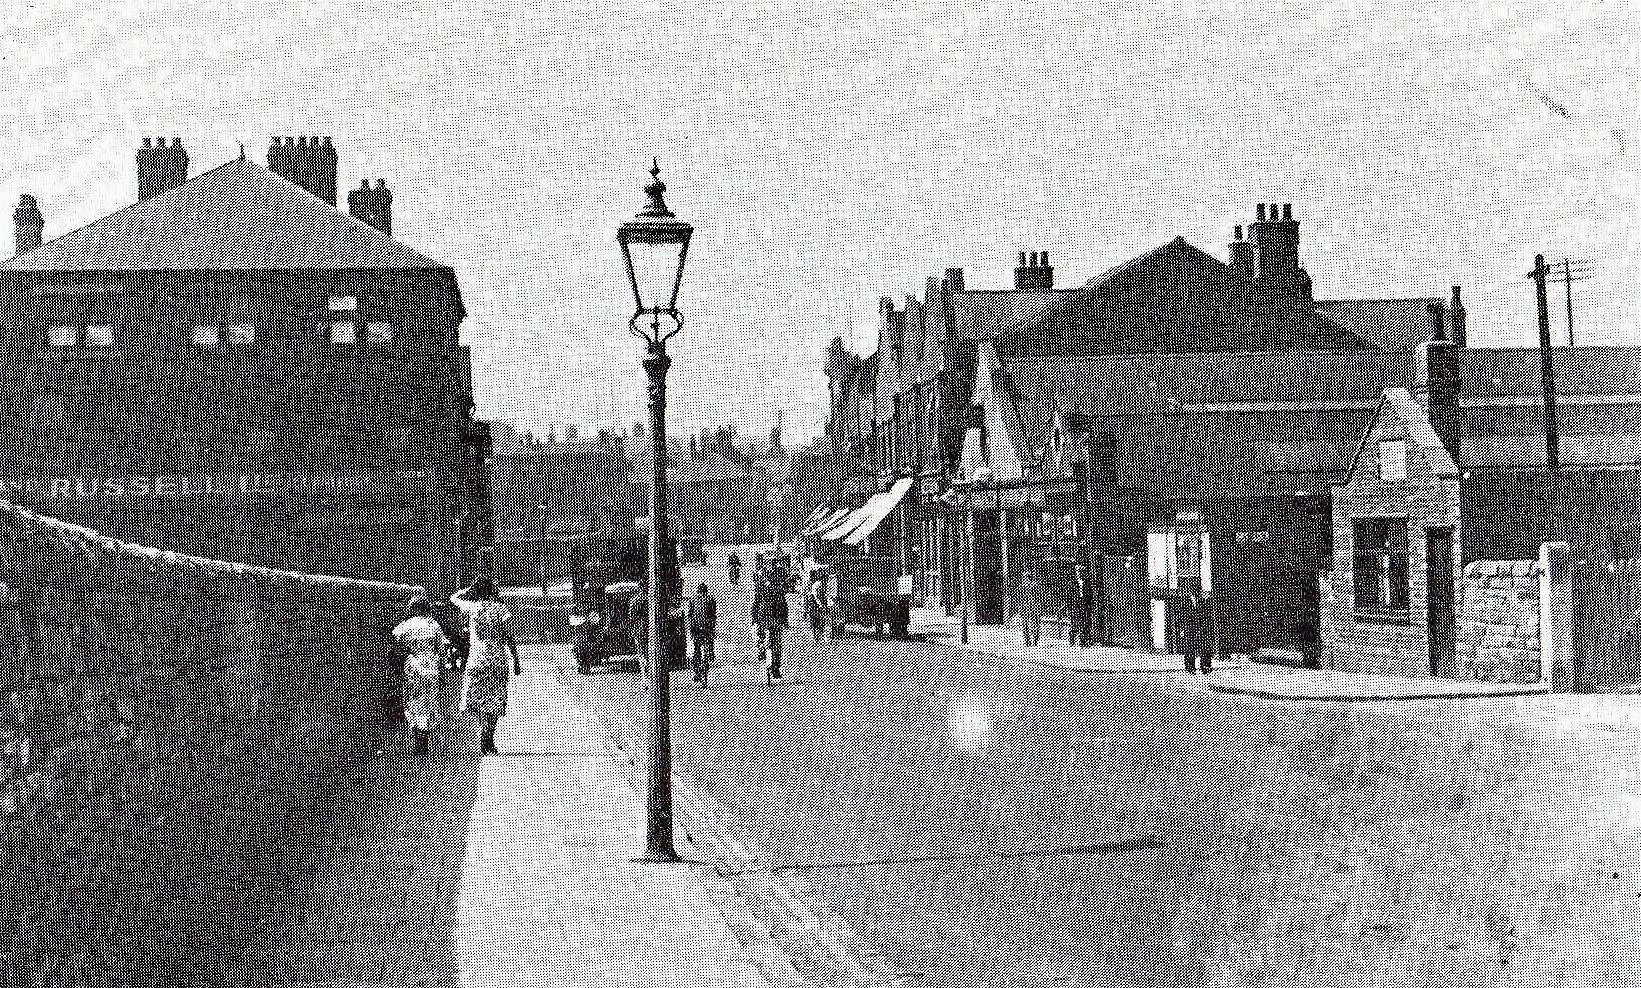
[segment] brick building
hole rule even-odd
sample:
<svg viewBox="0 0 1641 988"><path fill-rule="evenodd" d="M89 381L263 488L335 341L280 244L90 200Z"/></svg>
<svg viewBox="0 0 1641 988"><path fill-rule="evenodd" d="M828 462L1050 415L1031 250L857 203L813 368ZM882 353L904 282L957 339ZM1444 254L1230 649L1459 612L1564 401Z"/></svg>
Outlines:
<svg viewBox="0 0 1641 988"><path fill-rule="evenodd" d="M328 138L274 139L267 170L242 157L190 178L187 152L176 138L144 141L137 153L137 203L48 242L39 200L24 194L15 213L17 254L0 266L0 355L9 381L0 422L0 474L11 497L38 509L130 540L206 556L318 572L450 585L474 573L490 540L487 427L474 419L469 358L457 335L466 310L452 269L389 237L392 195L382 182L349 196L352 214L337 210L336 150Z"/></svg>
<svg viewBox="0 0 1641 988"><path fill-rule="evenodd" d="M1462 339L1465 315L1459 297L1317 300L1299 258L1299 224L1288 205L1258 205L1252 225L1235 228L1227 264L1178 237L1073 288L1058 288L1046 251L1021 253L1012 290L982 291L966 288L961 268L928 280L922 300L881 301L878 350L864 359L834 350L826 362L834 406L824 441L842 477L833 500L856 504L897 476L915 476L920 485L872 542L872 551L894 551L926 599L955 603L952 586L963 520L940 496L971 478L975 463L964 464L964 437L989 414L996 418L1031 404L1038 419L996 450L1018 440L1021 469L1035 469L1055 411L1080 414L1076 401L1061 402L1057 388L1089 384L1066 376L1093 372L1083 362L1126 355L1297 351L1362 353L1370 365L1406 364L1412 343L1429 338L1431 306L1450 312L1455 334ZM1314 367L1261 392L1227 382L1226 392L1241 403L1300 398L1310 388ZM989 387L992 368L1016 363L1005 392L978 399L975 389ZM1374 377L1372 390L1351 396L1357 406L1370 406L1384 382ZM981 608L987 619L1002 619L1007 603L983 601ZM1001 548L985 564L1017 576L1001 559ZM993 535L982 527L981 540L989 545ZM1167 377L1166 361L1156 371Z"/></svg>
<svg viewBox="0 0 1641 988"><path fill-rule="evenodd" d="M1435 341L1420 347L1410 387L1385 391L1352 461L1334 486L1332 527L1335 552L1323 580L1323 663L1336 669L1507 682L1536 682L1541 674L1537 633L1539 596L1534 568L1546 541L1567 541L1581 574L1613 581L1581 602L1580 619L1600 618L1603 610L1625 610L1619 597L1631 591L1609 575L1625 575L1641 554L1641 351L1619 348L1559 348L1552 354L1561 406L1557 417L1560 452L1557 470L1548 470L1538 349L1466 349ZM1622 668L1636 658L1611 653L1636 647L1633 609L1628 633L1602 659L1607 679L1635 674Z"/></svg>

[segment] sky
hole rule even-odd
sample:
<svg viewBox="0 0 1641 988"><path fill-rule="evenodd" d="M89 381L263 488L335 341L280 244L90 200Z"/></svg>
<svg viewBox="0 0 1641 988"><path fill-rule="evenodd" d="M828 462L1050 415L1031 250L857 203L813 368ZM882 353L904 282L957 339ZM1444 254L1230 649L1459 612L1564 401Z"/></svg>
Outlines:
<svg viewBox="0 0 1641 988"><path fill-rule="evenodd" d="M1292 202L1317 297L1429 296L1464 286L1472 345L1529 344L1536 339L1529 270L1534 253L1592 261L1595 278L1575 286L1578 343L1641 344L1640 286L1641 2L1497 3L1145 3L643 4L247 2L14 3L0 55L6 85L0 196L36 195L51 238L128 204L135 196L134 150L143 136L181 136L196 174L246 152L262 162L271 134L331 135L339 150L341 188L383 176L393 189L395 237L455 268L464 294L479 413L538 430L556 422L629 424L644 417L642 373L625 325L632 308L613 231L641 207L650 156L659 157L672 210L695 227L669 386L669 427L678 432L731 421L744 433L765 434L781 412L791 438L815 434L826 414L821 352L835 334L867 353L875 347L877 299L922 294L925 277L960 266L970 287L1009 287L1018 250L1049 250L1061 285L1077 284L1178 234L1223 259L1232 225L1251 220L1254 202Z"/></svg>

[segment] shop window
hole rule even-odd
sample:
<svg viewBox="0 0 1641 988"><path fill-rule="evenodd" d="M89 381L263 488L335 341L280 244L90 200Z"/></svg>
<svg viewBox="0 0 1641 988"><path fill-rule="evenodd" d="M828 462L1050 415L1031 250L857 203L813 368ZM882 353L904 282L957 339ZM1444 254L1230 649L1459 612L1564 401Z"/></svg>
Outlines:
<svg viewBox="0 0 1641 988"><path fill-rule="evenodd" d="M71 347L79 345L80 339L80 327L76 325L51 325L48 330L48 340L51 346L58 347Z"/></svg>
<svg viewBox="0 0 1641 988"><path fill-rule="evenodd" d="M378 344L392 342L394 335L394 330L392 324L385 322L370 322L367 326L367 342Z"/></svg>
<svg viewBox="0 0 1641 988"><path fill-rule="evenodd" d="M330 324L330 341L334 344L356 344L358 340L357 325L351 321L335 321Z"/></svg>
<svg viewBox="0 0 1641 988"><path fill-rule="evenodd" d="M1408 523L1406 518L1364 518L1353 520L1352 539L1354 595L1354 607L1358 620L1407 620L1409 606Z"/></svg>
<svg viewBox="0 0 1641 988"><path fill-rule="evenodd" d="M207 347L215 347L220 341L220 332L219 327L212 325L201 325L193 327L193 342L197 345Z"/></svg>
<svg viewBox="0 0 1641 988"><path fill-rule="evenodd" d="M1406 480L1408 473L1408 449L1406 440L1385 440L1378 443L1379 476L1381 480L1390 481Z"/></svg>
<svg viewBox="0 0 1641 988"><path fill-rule="evenodd" d="M329 310L333 312L352 312L357 310L358 306L357 298L352 296L331 296L329 299Z"/></svg>
<svg viewBox="0 0 1641 988"><path fill-rule="evenodd" d="M112 345L114 341L113 326L104 324L94 324L85 327L85 341L88 346L99 347L107 347Z"/></svg>
<svg viewBox="0 0 1641 988"><path fill-rule="evenodd" d="M237 324L229 327L226 336L227 340L234 344L248 344L255 341L256 335L254 326L247 324Z"/></svg>

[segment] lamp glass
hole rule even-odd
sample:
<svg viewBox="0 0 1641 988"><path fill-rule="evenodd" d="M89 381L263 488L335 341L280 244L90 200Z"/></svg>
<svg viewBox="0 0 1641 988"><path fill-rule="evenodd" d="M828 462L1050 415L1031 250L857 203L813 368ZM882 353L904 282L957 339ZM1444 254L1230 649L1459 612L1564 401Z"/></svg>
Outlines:
<svg viewBox="0 0 1641 988"><path fill-rule="evenodd" d="M635 296L636 309L640 312L666 312L674 309L682 273L681 259L687 242L687 235L683 237L627 237L623 245L628 257Z"/></svg>

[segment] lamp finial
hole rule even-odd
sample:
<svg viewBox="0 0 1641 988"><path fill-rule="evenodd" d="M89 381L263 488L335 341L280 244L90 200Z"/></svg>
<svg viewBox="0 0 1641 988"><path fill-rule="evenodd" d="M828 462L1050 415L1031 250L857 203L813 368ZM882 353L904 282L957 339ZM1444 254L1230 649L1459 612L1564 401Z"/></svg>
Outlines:
<svg viewBox="0 0 1641 988"><path fill-rule="evenodd" d="M652 157L652 166L649 170L653 180L645 187L645 191L649 198L648 204L637 215L648 218L672 218L674 214L670 211L664 201L664 193L667 185L659 179L660 170L657 158Z"/></svg>

